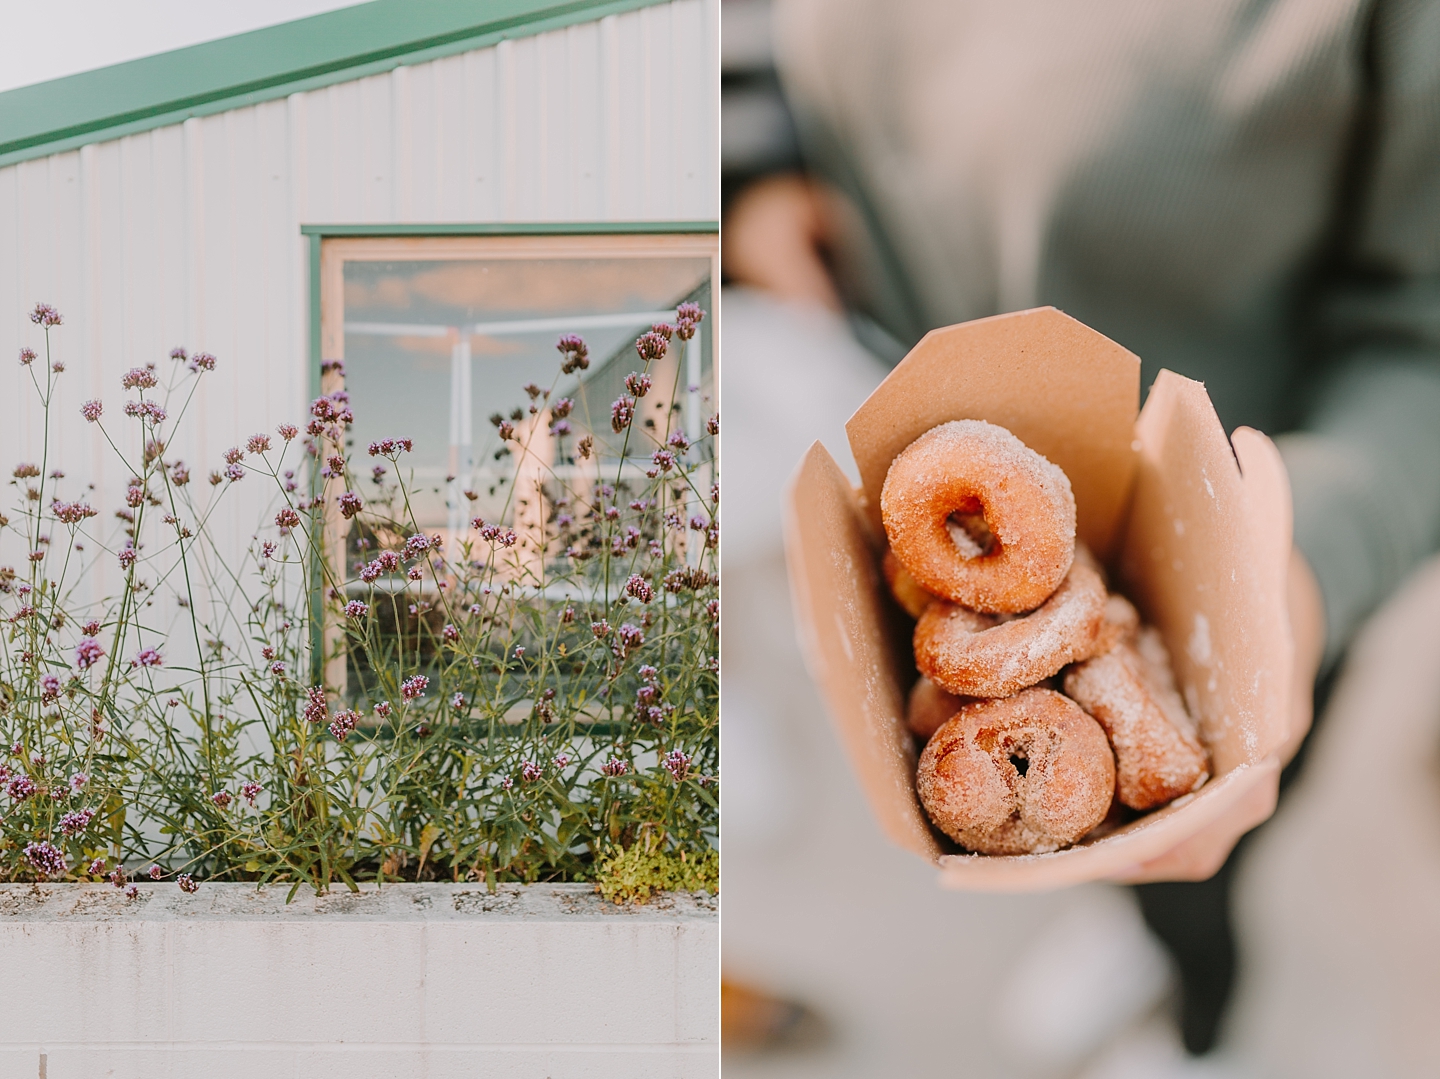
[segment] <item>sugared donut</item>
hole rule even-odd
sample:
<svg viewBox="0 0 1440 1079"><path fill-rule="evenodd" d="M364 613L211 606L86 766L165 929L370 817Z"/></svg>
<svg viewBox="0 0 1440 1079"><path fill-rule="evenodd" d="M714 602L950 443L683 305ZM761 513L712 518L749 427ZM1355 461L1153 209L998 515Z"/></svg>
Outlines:
<svg viewBox="0 0 1440 1079"><path fill-rule="evenodd" d="M924 611L935 598L931 593L925 591L899 561L891 550L887 549L882 559L882 572L893 597L911 618L918 619Z"/></svg>
<svg viewBox="0 0 1440 1079"><path fill-rule="evenodd" d="M1115 765L1104 731L1071 700L1049 689L1032 688L1010 698L969 703L934 734L921 755L916 780L918 796L935 825L969 850L987 854L1008 855L1055 851L1080 839L1104 818L1114 795Z"/></svg>
<svg viewBox="0 0 1440 1079"><path fill-rule="evenodd" d="M908 698L907 717L907 726L915 736L927 740L946 722L954 716L964 704L969 703L971 699L958 697L945 691L922 675L912 688Z"/></svg>
<svg viewBox="0 0 1440 1079"><path fill-rule="evenodd" d="M1139 614L1129 600L1117 593L1111 593L1106 597L1101 631L1093 654L1099 655L1109 651L1120 643L1133 642L1140 627Z"/></svg>
<svg viewBox="0 0 1440 1079"><path fill-rule="evenodd" d="M1147 626L1135 644L1123 642L1107 652L1073 667L1065 676L1064 691L1104 728L1115 754L1118 800L1135 810L1148 810L1197 789L1208 777L1208 760L1172 681L1164 648L1157 632Z"/></svg>
<svg viewBox="0 0 1440 1079"><path fill-rule="evenodd" d="M1106 591L1096 571L1077 563L1050 597L1033 613L1001 621L995 616L982 615L941 599L931 603L919 620L913 638L916 665L923 675L955 696L1007 697L1058 672L1065 665L1095 655L1100 638L1106 609Z"/></svg>
<svg viewBox="0 0 1440 1079"><path fill-rule="evenodd" d="M881 491L882 520L893 551L923 589L973 610L1008 613L1029 611L1043 603L1065 578L1073 560L1077 512L1070 484L1064 472L1003 428L982 421L966 420L939 424L914 441L893 460Z"/></svg>

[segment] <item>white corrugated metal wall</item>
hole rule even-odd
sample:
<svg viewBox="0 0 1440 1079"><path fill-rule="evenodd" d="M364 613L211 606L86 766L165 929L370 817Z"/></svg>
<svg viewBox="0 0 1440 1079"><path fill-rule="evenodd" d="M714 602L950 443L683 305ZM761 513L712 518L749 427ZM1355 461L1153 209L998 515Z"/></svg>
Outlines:
<svg viewBox="0 0 1440 1079"><path fill-rule="evenodd" d="M39 443L41 413L12 356L42 339L24 315L40 299L57 306L67 321L54 335L66 367L57 397L59 466L71 475L69 497L81 475L98 485L92 497L106 517L118 506L125 476L77 415L82 400L100 397L117 431L135 427L120 420L122 371L152 360L162 363L174 345L214 352L221 361L192 406L196 421L177 435L174 451L192 462L197 478L219 465L223 450L283 420L301 420L309 386L307 250L299 231L301 223L526 222L717 219L718 215L718 0L679 0L517 40L0 168L0 462L7 470ZM220 524L243 545L258 521L261 491L242 483ZM0 544L7 561L24 556L11 541Z"/></svg>

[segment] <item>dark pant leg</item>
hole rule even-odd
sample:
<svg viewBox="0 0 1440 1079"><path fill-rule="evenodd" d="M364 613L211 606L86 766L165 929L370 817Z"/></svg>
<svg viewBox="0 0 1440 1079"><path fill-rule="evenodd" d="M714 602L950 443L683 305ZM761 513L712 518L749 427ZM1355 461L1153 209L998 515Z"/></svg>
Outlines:
<svg viewBox="0 0 1440 1079"><path fill-rule="evenodd" d="M1145 921L1173 957L1179 976L1178 1020L1186 1051L1201 1056L1214 1047L1235 983L1238 955L1232 919L1232 887L1239 862L1255 831L1242 838L1218 872L1206 881L1142 884L1134 887ZM1280 784L1281 800L1302 768L1315 732L1314 726L1295 756L1282 773ZM1340 664L1336 663L1316 684L1314 714L1318 726Z"/></svg>

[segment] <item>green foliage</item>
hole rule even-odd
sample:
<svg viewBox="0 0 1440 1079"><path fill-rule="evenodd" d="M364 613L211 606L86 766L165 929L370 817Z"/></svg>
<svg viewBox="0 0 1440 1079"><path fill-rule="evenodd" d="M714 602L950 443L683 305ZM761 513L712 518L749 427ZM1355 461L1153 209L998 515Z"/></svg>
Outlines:
<svg viewBox="0 0 1440 1079"><path fill-rule="evenodd" d="M659 891L704 891L715 895L719 887L719 851L709 850L698 853L682 849L674 851L647 848L644 844L634 844L629 849L619 848L602 858L594 875L598 891L608 900L616 904L645 903Z"/></svg>
<svg viewBox="0 0 1440 1079"><path fill-rule="evenodd" d="M305 430L284 426L233 451L203 485L168 448L211 361L126 376L134 396L118 429L87 404L87 417L131 477L116 501L118 522L56 496L81 486L48 470L51 411L61 370L50 366L50 324L45 325L46 359L28 365L46 417L39 464L16 466L17 514L0 522L0 546L24 568L0 568L0 739L13 748L0 773L0 879L91 879L154 862L162 876L281 882L323 890L364 880L578 881L594 876L634 892L655 881L714 882L718 813L718 416L698 440L677 430L684 334L671 344L674 381L645 400L666 399L664 421L616 425L617 457L599 459L592 438L571 438L557 387L574 366L573 346L550 388L525 387L531 403L499 427L514 468L493 522L475 518L451 536L426 536L412 508L405 439L370 446L369 460L349 441L350 407L333 372ZM212 524L231 489L269 483L267 520L240 566ZM636 379L658 373L667 347L650 339ZM96 599L97 580L120 566L119 593Z"/></svg>

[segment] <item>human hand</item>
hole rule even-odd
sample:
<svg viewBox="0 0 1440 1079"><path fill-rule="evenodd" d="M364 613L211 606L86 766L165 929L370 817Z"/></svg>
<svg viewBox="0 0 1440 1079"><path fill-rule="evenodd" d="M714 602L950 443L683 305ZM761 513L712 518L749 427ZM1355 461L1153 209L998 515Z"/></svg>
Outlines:
<svg viewBox="0 0 1440 1079"><path fill-rule="evenodd" d="M1292 549L1287 578L1287 605L1294 648L1290 730L1286 740L1277 751L1274 759L1259 766L1267 770L1247 792L1207 827L1178 846L1116 878L1127 884L1157 881L1206 880L1217 872L1241 837L1274 813L1281 767L1294 756L1312 723L1314 682L1323 656L1325 630L1322 598L1312 570L1298 549Z"/></svg>
<svg viewBox="0 0 1440 1079"><path fill-rule="evenodd" d="M816 184L796 175L784 175L765 178L742 190L726 214L722 240L722 257L725 273L737 283L771 293L782 299L819 305L838 311L842 305L823 257L827 231L823 196Z"/></svg>

